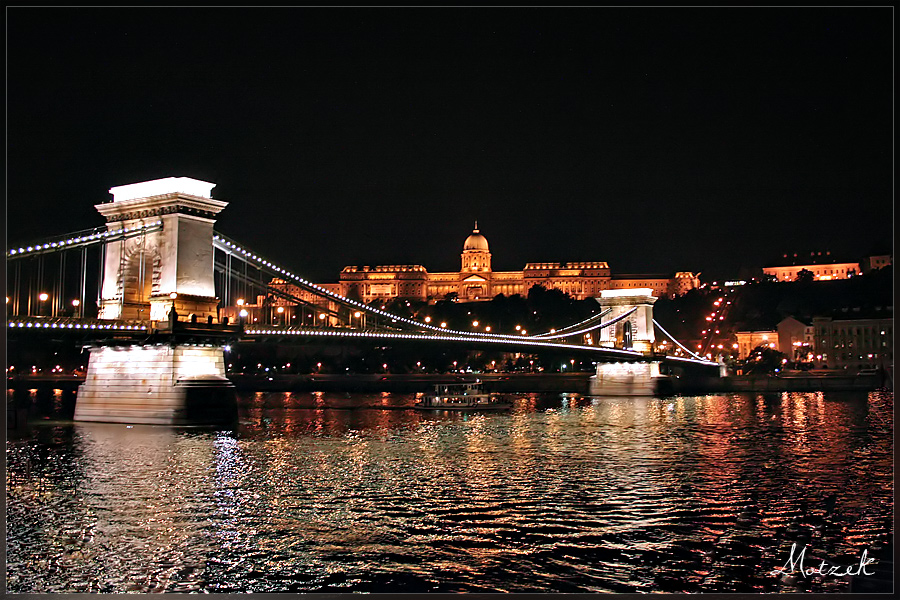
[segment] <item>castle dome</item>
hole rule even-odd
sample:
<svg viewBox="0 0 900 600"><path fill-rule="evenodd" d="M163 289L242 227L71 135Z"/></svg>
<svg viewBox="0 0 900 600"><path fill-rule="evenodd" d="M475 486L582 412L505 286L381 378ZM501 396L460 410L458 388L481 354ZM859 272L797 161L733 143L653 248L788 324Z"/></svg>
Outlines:
<svg viewBox="0 0 900 600"><path fill-rule="evenodd" d="M476 220L475 227L471 235L466 238L463 249L465 251L470 250L489 251L488 243L485 237L480 234Z"/></svg>

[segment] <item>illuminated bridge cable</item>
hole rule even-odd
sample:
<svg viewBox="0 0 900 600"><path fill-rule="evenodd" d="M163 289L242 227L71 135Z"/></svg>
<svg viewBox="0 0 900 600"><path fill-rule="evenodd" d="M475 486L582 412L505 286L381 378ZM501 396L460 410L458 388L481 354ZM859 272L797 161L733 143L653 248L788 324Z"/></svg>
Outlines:
<svg viewBox="0 0 900 600"><path fill-rule="evenodd" d="M7 260L42 254L55 253L78 247L82 247L141 236L149 232L161 230L163 225L161 220L130 227L111 230L104 228L97 228L74 233L40 243L7 249Z"/></svg>
<svg viewBox="0 0 900 600"><path fill-rule="evenodd" d="M326 308L316 305L308 301L293 295L276 287L269 285L262 281L254 279L245 273L231 272L229 275L231 279L235 280L240 283L247 284L252 287L256 287L267 292L303 307L329 314L336 317L340 316L338 312L326 307ZM220 263L216 262L216 270L220 273L226 273L226 267Z"/></svg>
<svg viewBox="0 0 900 600"><path fill-rule="evenodd" d="M578 323L571 325L559 330L540 333L533 336L535 338L543 338L552 335L557 334L574 335L571 333L566 333L567 331L576 329L576 328L587 324L601 318L613 310L608 308L598 314L592 315L586 319Z"/></svg>
<svg viewBox="0 0 900 600"><path fill-rule="evenodd" d="M214 247L238 258L238 260L259 270L283 279L290 280L298 287L317 296L326 298L342 306L378 315L388 319L393 323L403 323L423 329L428 326L398 315L379 310L332 292L298 276L272 262L265 260L260 256L234 242L227 240L219 234L215 234L213 242ZM251 279L238 276L237 279L245 283L254 283ZM266 284L259 282L260 287L269 288ZM292 298L297 298L285 292L281 293ZM316 310L325 310L318 306ZM445 328L438 331L447 331Z"/></svg>
<svg viewBox="0 0 900 600"><path fill-rule="evenodd" d="M503 345L511 345L530 348L549 348L586 351L590 353L615 359L627 359L635 361L647 360L646 356L639 351L553 342L526 337L508 336L502 339L488 339L471 335L433 335L428 333L418 332L349 331L340 329L313 329L291 328L285 329L263 328L245 329L246 335L265 336L271 335L284 338L299 336L310 336L337 339L387 339L431 341L440 340L451 342L480 343ZM709 367L718 367L717 363L713 363L705 360L669 356L665 360L678 363L698 364Z"/></svg>
<svg viewBox="0 0 900 600"><path fill-rule="evenodd" d="M523 339L529 336L519 336L473 332L466 332L437 327L371 307L361 302L347 298L313 283L275 264L234 241L216 232L213 237L213 244L215 248L234 255L259 269L273 274L278 277L290 280L299 287L321 297L325 297L339 304L382 317L390 320L389 324L400 323L414 327L420 330L428 330L444 334L453 334L467 336L473 338L500 339Z"/></svg>
<svg viewBox="0 0 900 600"><path fill-rule="evenodd" d="M572 349L603 353L619 358L640 359L645 357L642 353L631 350L622 350L610 348L598 348L594 346L553 342L544 340L537 340L532 337L522 336L505 336L499 339L491 339L470 334L454 335L436 335L420 332L349 331L337 329L295 329L255 328L244 330L247 335L263 335L292 336L303 335L339 338L368 338L422 340L438 340L524 346L531 347Z"/></svg>
<svg viewBox="0 0 900 600"><path fill-rule="evenodd" d="M597 329L602 329L614 324L634 313L638 309L635 307L630 310L614 318L609 321L600 323L581 330L550 336L545 336L539 339L557 339L561 337L566 337L585 333Z"/></svg>
<svg viewBox="0 0 900 600"><path fill-rule="evenodd" d="M606 322L602 322L598 324L576 331L552 335L545 335L539 339L556 339L581 334L598 329L602 329L614 324L634 313L638 309L635 307L630 310Z"/></svg>
<svg viewBox="0 0 900 600"><path fill-rule="evenodd" d="M653 320L654 324L661 332L681 349L693 357L704 362L708 362L700 356L692 352L683 345L663 328L654 318Z"/></svg>

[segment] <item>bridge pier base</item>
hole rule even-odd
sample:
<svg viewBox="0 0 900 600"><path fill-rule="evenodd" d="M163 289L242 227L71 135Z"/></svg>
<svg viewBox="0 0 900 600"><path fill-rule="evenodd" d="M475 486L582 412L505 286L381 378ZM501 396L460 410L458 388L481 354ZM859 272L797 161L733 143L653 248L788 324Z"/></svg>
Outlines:
<svg viewBox="0 0 900 600"><path fill-rule="evenodd" d="M659 393L659 384L665 377L660 374L658 361L629 363L598 363L595 375L589 379L589 394L599 396L652 396Z"/></svg>
<svg viewBox="0 0 900 600"><path fill-rule="evenodd" d="M221 424L235 422L237 415L236 395L233 386L225 376L224 353L221 347L200 346L184 344L149 346L108 346L91 348L85 382L78 388L74 420L81 421L140 424L175 425L198 424Z"/></svg>

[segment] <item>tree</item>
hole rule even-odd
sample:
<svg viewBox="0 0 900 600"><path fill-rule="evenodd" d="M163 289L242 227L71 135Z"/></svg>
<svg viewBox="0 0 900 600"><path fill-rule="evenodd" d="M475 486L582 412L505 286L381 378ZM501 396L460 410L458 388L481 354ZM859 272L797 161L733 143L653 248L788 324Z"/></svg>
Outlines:
<svg viewBox="0 0 900 600"><path fill-rule="evenodd" d="M772 348L766 345L759 345L750 352L745 362L747 374L771 374L778 370L782 369L788 357L783 353Z"/></svg>
<svg viewBox="0 0 900 600"><path fill-rule="evenodd" d="M814 281L814 276L813 272L807 269L802 269L797 273L796 280L799 283L809 283Z"/></svg>

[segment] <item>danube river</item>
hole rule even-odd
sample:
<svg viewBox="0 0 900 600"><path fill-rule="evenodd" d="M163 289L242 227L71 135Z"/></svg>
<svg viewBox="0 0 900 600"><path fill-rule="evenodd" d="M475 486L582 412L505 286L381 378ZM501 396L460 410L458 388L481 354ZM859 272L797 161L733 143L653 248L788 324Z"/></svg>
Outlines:
<svg viewBox="0 0 900 600"><path fill-rule="evenodd" d="M30 425L9 434L7 444L7 591L19 593L82 592L692 592L847 591L846 577L771 573L787 564L793 543L806 548L807 569L823 561L858 566L862 552L877 553L893 532L892 394L757 394L664 398L594 398L575 395L514 394L510 412L482 413L416 412L412 394L241 393L241 423L233 430L71 423L73 392L23 392L34 417Z"/></svg>

